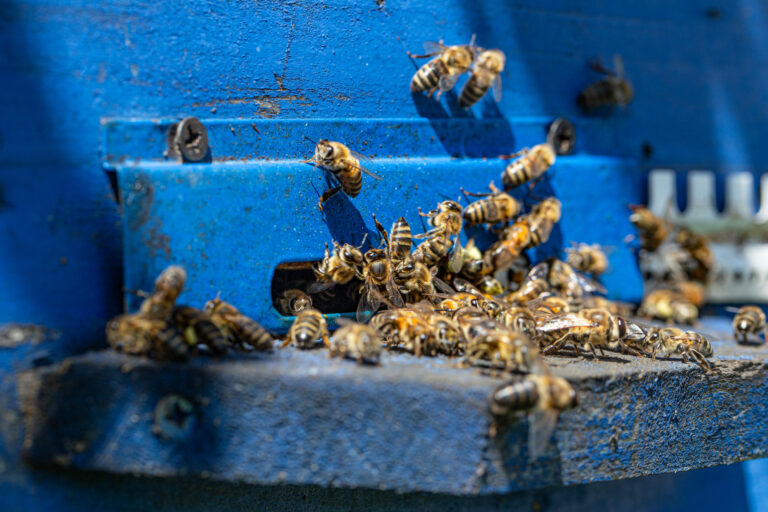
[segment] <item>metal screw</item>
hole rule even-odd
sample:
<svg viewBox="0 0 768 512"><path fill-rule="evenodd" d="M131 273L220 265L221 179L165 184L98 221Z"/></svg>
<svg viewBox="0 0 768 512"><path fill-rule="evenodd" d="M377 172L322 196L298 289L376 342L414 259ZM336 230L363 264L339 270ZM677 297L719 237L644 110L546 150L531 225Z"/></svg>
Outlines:
<svg viewBox="0 0 768 512"><path fill-rule="evenodd" d="M182 396L175 394L169 394L160 400L154 410L154 423L151 431L157 436L169 439L182 439L188 436L194 428L196 407L192 401Z"/></svg>
<svg viewBox="0 0 768 512"><path fill-rule="evenodd" d="M575 145L575 129L572 123L568 120L564 118L559 118L552 122L548 130L547 139L548 143L552 145L557 155L567 155L572 153Z"/></svg>
<svg viewBox="0 0 768 512"><path fill-rule="evenodd" d="M177 157L181 156L184 162L198 162L204 159L208 153L208 139L207 130L200 120L194 117L187 117L178 123L171 126L168 133L168 155Z"/></svg>

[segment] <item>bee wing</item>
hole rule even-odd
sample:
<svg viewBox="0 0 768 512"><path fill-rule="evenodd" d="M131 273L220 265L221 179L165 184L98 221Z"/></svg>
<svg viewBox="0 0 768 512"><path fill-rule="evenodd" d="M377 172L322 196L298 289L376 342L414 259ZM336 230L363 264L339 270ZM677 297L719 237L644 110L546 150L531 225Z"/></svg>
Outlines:
<svg viewBox="0 0 768 512"><path fill-rule="evenodd" d="M458 79L462 73L458 72L459 73L455 73L448 75L444 75L440 78L439 83L439 87L442 92L446 92L452 89L455 85Z"/></svg>
<svg viewBox="0 0 768 512"><path fill-rule="evenodd" d="M615 76L620 77L624 77L625 70L622 57L618 54L614 54L613 60L614 62L614 70Z"/></svg>
<svg viewBox="0 0 768 512"><path fill-rule="evenodd" d="M603 285L597 281L582 274L574 270L568 278L586 293L598 293L602 295L607 293L607 291Z"/></svg>
<svg viewBox="0 0 768 512"><path fill-rule="evenodd" d="M502 97L502 83L501 74L497 74L491 84L493 93L494 100L497 102L500 102Z"/></svg>
<svg viewBox="0 0 768 512"><path fill-rule="evenodd" d="M356 318L358 322L364 322L378 310L381 305L381 301L380 294L370 285L366 282L356 311Z"/></svg>
<svg viewBox="0 0 768 512"><path fill-rule="evenodd" d="M526 279L530 280L539 279L547 280L548 275L549 271L549 264L547 261L543 261L531 268L526 277Z"/></svg>
<svg viewBox="0 0 768 512"><path fill-rule="evenodd" d="M644 340L647 334L647 328L644 328L641 324L631 321L625 319L625 323L627 327L627 333L624 339L626 341L634 341L638 342Z"/></svg>
<svg viewBox="0 0 768 512"><path fill-rule="evenodd" d="M383 180L383 178L367 169L367 168L360 163L362 161L367 163L372 162L371 158L351 150L350 149L350 154L356 159L358 160L358 164L356 166L359 170L373 178L379 180Z"/></svg>
<svg viewBox="0 0 768 512"><path fill-rule="evenodd" d="M349 318L340 316L333 319L334 324L335 323L339 326L351 325L356 323L355 321Z"/></svg>
<svg viewBox="0 0 768 512"><path fill-rule="evenodd" d="M529 415L529 459L532 460L538 459L545 451L550 440L558 419L558 411L554 410L548 410L534 409Z"/></svg>
<svg viewBox="0 0 768 512"><path fill-rule="evenodd" d="M567 328L578 327L594 327L598 325L593 322L575 314L565 314L551 317L544 321L535 328L539 331L546 332Z"/></svg>
<svg viewBox="0 0 768 512"><path fill-rule="evenodd" d="M445 293L453 294L456 291L451 288L451 286L446 283L441 279L433 275L432 280L436 288Z"/></svg>
<svg viewBox="0 0 768 512"><path fill-rule="evenodd" d="M727 307L724 309L728 312L734 313L738 313L740 310L740 308L736 307Z"/></svg>
<svg viewBox="0 0 768 512"><path fill-rule="evenodd" d="M426 41L423 45L425 51L429 54L435 54L440 53L447 47L440 42L432 41Z"/></svg>
<svg viewBox="0 0 768 512"><path fill-rule="evenodd" d="M393 279L389 278L386 282L386 287L389 298L393 305L397 307L404 307L404 302L396 284Z"/></svg>
<svg viewBox="0 0 768 512"><path fill-rule="evenodd" d="M310 295L320 293L333 287L337 284L332 281L327 282L314 282L307 288L306 293Z"/></svg>
<svg viewBox="0 0 768 512"><path fill-rule="evenodd" d="M464 261L464 252L460 242L460 236L457 236L454 242L454 244L449 254L449 259L448 263L450 272L454 273L458 273L461 269L463 265Z"/></svg>

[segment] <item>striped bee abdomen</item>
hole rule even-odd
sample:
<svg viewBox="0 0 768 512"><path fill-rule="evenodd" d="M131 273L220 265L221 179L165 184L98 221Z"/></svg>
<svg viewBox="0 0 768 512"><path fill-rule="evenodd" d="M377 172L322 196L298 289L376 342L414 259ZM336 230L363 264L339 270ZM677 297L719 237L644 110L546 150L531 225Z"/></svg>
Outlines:
<svg viewBox="0 0 768 512"><path fill-rule="evenodd" d="M413 254L413 260L421 263L429 267L438 263L441 259L447 255L452 245L451 240L443 235L436 235L429 238L417 246Z"/></svg>
<svg viewBox="0 0 768 512"><path fill-rule="evenodd" d="M296 318L289 331L288 336L292 343L298 348L305 349L312 348L316 340L321 337L322 326L321 324L322 316L313 312L301 312Z"/></svg>
<svg viewBox="0 0 768 512"><path fill-rule="evenodd" d="M444 62L438 56L425 64L417 70L412 79L410 87L411 92L429 91L438 87L440 78L448 73L448 69Z"/></svg>
<svg viewBox="0 0 768 512"><path fill-rule="evenodd" d="M271 349L273 345L273 339L269 332L259 324L253 320L243 315L239 315L231 320L235 336L240 343L247 343L252 346L257 350L263 351Z"/></svg>
<svg viewBox="0 0 768 512"><path fill-rule="evenodd" d="M410 252L412 244L412 239L411 230L406 220L401 216L393 225L390 235L391 252L392 258L396 261L402 261Z"/></svg>
<svg viewBox="0 0 768 512"><path fill-rule="evenodd" d="M487 92L491 86L491 82L481 78L481 75L477 74L471 76L462 89L459 99L459 106L463 108L469 108L479 101Z"/></svg>
<svg viewBox="0 0 768 512"><path fill-rule="evenodd" d="M505 188L514 188L534 178L533 162L527 158L521 158L511 163L507 166L502 174L502 182Z"/></svg>
<svg viewBox="0 0 768 512"><path fill-rule="evenodd" d="M164 357L168 355L170 359L184 360L188 357L189 351L189 346L180 331L174 325L166 325L156 334L156 340L160 345L159 350Z"/></svg>
<svg viewBox="0 0 768 512"><path fill-rule="evenodd" d="M590 109L611 104L615 102L614 95L614 86L609 80L605 79L606 80L601 80L589 86L579 94L577 101L580 106L587 109Z"/></svg>
<svg viewBox="0 0 768 512"><path fill-rule="evenodd" d="M495 415L502 416L516 410L524 410L531 409L537 402L539 398L538 388L535 382L529 380L525 380L520 382L505 385L498 388L493 394L491 402L491 412Z"/></svg>

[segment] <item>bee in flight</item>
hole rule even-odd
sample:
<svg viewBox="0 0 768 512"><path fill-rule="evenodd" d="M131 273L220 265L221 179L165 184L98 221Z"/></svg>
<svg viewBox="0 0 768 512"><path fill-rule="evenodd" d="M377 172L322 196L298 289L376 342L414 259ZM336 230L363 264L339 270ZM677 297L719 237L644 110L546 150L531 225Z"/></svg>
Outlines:
<svg viewBox="0 0 768 512"><path fill-rule="evenodd" d="M306 162L322 168L331 173L340 184L324 192L318 202L318 208L322 211L324 202L341 190L351 197L356 197L362 189L362 174L364 173L377 180L383 180L380 176L373 173L361 165L360 160L369 160L368 158L351 150L342 143L321 139L316 144L313 157Z"/></svg>
<svg viewBox="0 0 768 512"><path fill-rule="evenodd" d="M565 410L575 407L578 403L576 392L566 380L559 377L552 377L546 371L544 375L527 375L522 381L515 381L501 385L492 393L490 406L491 412L497 420L503 420L516 411L529 411L530 420L529 431L529 456L532 460L538 458L544 451L550 439L560 413ZM496 420L491 428L491 436L496 437Z"/></svg>
<svg viewBox="0 0 768 512"><path fill-rule="evenodd" d="M462 89L459 99L459 106L466 109L471 107L476 103L492 88L495 101L500 102L502 93L501 73L504 69L506 57L502 51L497 49L491 50L483 50L478 56L471 76Z"/></svg>
<svg viewBox="0 0 768 512"><path fill-rule="evenodd" d="M732 323L734 334L734 339L741 344L749 344L749 335L754 335L758 337L763 334L766 326L766 316L762 309L757 306L746 305L738 309L727 308L728 310L736 313Z"/></svg>
<svg viewBox="0 0 768 512"><path fill-rule="evenodd" d="M617 53L614 57L614 69L612 70L605 67L598 61L591 62L592 69L607 76L589 86L580 93L577 99L579 106L586 110L590 110L596 108L604 106L618 106L623 107L627 105L632 101L634 94L632 84L628 81L624 75L624 70L623 61Z"/></svg>
<svg viewBox="0 0 768 512"><path fill-rule="evenodd" d="M434 57L418 69L412 78L410 86L411 93L429 91L429 96L439 88L437 100L443 92L451 90L454 86L460 75L469 70L476 56L476 49L474 45L474 34L469 45L458 45L446 46L439 42L428 41L424 45L426 55L414 55L408 52L409 56L413 58L425 58Z"/></svg>

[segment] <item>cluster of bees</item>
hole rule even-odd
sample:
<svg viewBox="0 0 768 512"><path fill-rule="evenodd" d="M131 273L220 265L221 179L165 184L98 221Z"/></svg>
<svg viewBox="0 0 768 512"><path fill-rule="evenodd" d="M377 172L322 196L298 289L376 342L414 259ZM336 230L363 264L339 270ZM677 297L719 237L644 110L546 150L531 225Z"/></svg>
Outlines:
<svg viewBox="0 0 768 512"><path fill-rule="evenodd" d="M705 303L705 288L716 262L707 238L681 226L673 226L643 206L632 205L630 219L637 229L640 243L640 255L641 261L646 253L663 252L662 260L665 264L666 272L661 278L646 281L646 292L636 315L649 319L656 319L679 324L695 324L699 316L699 308ZM732 325L735 340L742 344L751 344L762 334L765 338L766 318L762 308L752 305L747 305L740 308L727 308L735 314Z"/></svg>
<svg viewBox="0 0 768 512"><path fill-rule="evenodd" d="M491 398L491 411L499 421L517 411L531 411L530 453L540 453L548 440L560 412L577 404L576 392L566 380L551 375L543 355L591 355L596 361L608 351L648 357L679 355L709 371L712 346L702 334L673 327L655 327L634 321L633 305L606 300L599 278L608 266L608 257L599 245L577 244L566 250L566 259L551 258L532 266L525 251L545 243L561 218L561 202L555 197L540 198L528 209L507 191L540 180L557 159L551 143L542 143L511 156L500 177L502 191L491 182L487 193L470 193L461 189L469 204L446 199L427 212L417 210L431 228L415 236L402 216L388 230L373 216L380 240L378 246L358 247L334 240L332 249L326 243L324 258L313 267L315 281L304 290L290 289L276 303L282 313L296 318L280 346L300 349L327 348L331 357L351 358L361 364L379 364L383 350L406 352L419 356L456 358L460 366L478 366L495 371L512 371L526 375L497 387ZM228 350L269 350L276 344L270 332L216 296L201 309L175 304L187 278L183 269L173 265L162 272L136 313L117 316L107 324L107 341L115 350L167 360L183 360L197 353L220 354ZM432 59L418 70L411 81L411 92L449 91L463 72L472 73L459 95L460 106L470 108L492 88L498 101L505 58L501 50L486 50L474 45L474 40L468 45L446 46L436 42L424 45ZM648 292L638 312L643 317L693 324L704 299L703 288L713 260L705 239L681 228L673 235L682 255L674 279ZM366 159L341 143L323 139L315 143L314 156L306 161L332 174L338 185L321 194L318 207L339 191L355 198L362 190L363 174L382 179L361 165ZM614 72L596 64L595 68L607 76L582 92L577 101L585 108L628 104L634 94L617 57ZM353 290L357 301L356 319L337 318L338 329L331 336L325 315L313 306L313 300L343 285ZM667 224L643 207L632 207L631 220L637 228L643 251L655 251L671 232ZM734 321L735 334L743 339L765 328L765 315L758 308L742 310ZM463 228L484 225L497 239L482 251L471 239L464 247L460 239Z"/></svg>
<svg viewBox="0 0 768 512"><path fill-rule="evenodd" d="M273 338L261 325L240 312L233 306L217 297L207 302L204 309L175 304L186 283L186 271L180 266L169 266L156 279L153 293L138 292L145 297L136 313L119 315L108 322L106 329L107 342L114 350L135 355L144 355L160 360L185 360L201 350L214 355L222 354L231 348L246 350L270 350L273 346Z"/></svg>

